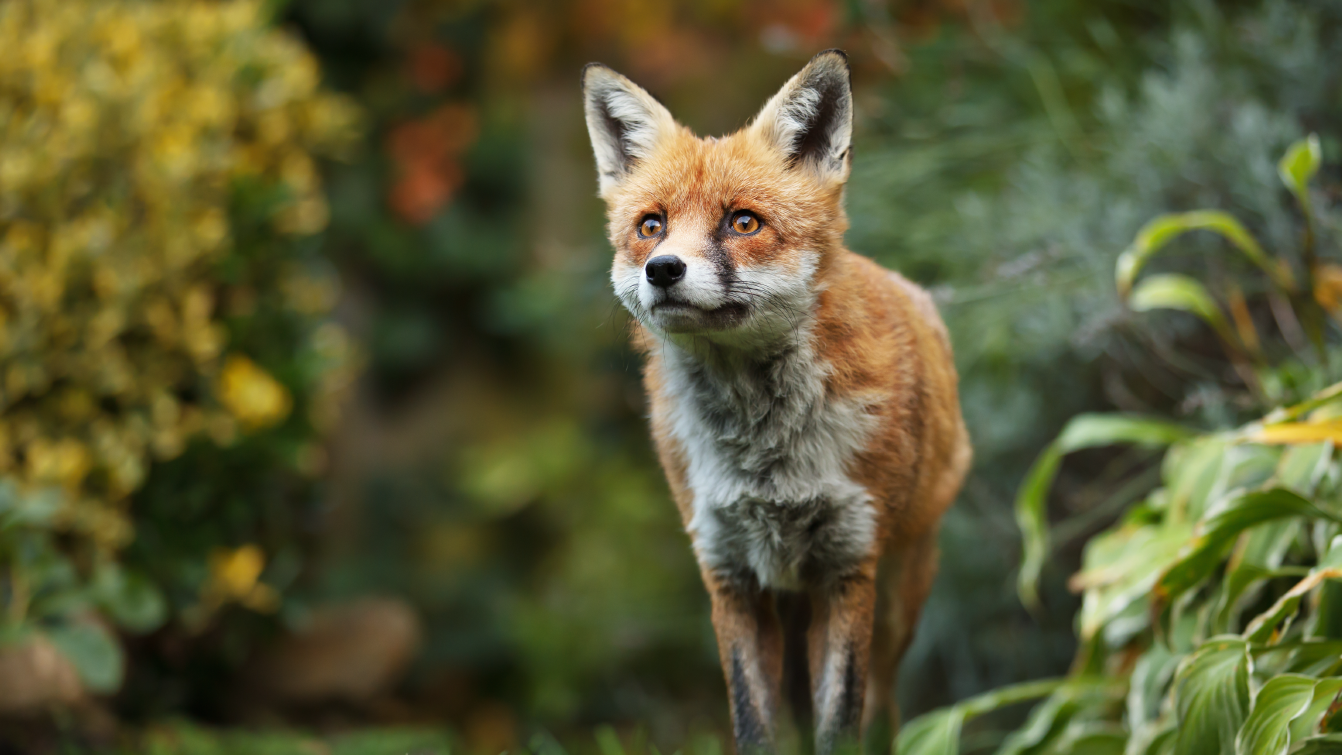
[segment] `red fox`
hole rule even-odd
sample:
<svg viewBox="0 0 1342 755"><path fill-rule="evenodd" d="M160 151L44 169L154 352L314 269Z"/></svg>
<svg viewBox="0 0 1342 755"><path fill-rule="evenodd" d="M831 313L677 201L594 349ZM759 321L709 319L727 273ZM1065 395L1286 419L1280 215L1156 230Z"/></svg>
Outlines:
<svg viewBox="0 0 1342 755"><path fill-rule="evenodd" d="M584 105L615 255L611 275L616 295L634 317L634 339L646 357L645 379L655 446L708 589L738 753L774 749L777 708L786 688L795 718L812 721L817 753L855 743L875 718L899 725L893 689L898 667L936 573L938 521L957 495L971 460L947 331L929 294L899 275L845 249L843 195L850 169L853 102L847 55L832 49L816 56L775 95L748 126L727 137L698 139L644 89L602 64L588 64L583 73Z"/></svg>

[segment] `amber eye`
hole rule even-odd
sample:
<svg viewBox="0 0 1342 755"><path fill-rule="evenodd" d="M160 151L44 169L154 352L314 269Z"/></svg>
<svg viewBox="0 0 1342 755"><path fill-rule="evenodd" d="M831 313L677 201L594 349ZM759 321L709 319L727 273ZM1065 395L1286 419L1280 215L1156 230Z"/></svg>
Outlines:
<svg viewBox="0 0 1342 755"><path fill-rule="evenodd" d="M650 215L644 218L639 225L638 232L641 237L646 238L654 237L658 235L662 232L663 224L660 218L656 216Z"/></svg>
<svg viewBox="0 0 1342 755"><path fill-rule="evenodd" d="M757 231L760 227L760 223L757 217L753 213L743 211L736 214L731 221L731 227L736 232L745 235L751 234Z"/></svg>

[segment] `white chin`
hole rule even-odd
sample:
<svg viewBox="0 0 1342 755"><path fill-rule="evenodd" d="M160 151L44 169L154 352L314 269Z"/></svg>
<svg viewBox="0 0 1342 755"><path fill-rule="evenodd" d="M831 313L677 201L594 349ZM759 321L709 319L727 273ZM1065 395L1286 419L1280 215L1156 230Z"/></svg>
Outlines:
<svg viewBox="0 0 1342 755"><path fill-rule="evenodd" d="M744 309L732 307L726 307L710 310L703 309L686 304L662 304L654 307L648 318L649 324L657 330L670 334L697 334L721 332L736 329L744 322L746 313Z"/></svg>

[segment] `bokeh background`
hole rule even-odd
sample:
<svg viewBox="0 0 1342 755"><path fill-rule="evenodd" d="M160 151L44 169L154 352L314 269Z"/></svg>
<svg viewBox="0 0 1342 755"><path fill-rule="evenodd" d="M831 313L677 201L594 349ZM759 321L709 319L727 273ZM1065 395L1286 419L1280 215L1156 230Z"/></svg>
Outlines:
<svg viewBox="0 0 1342 755"><path fill-rule="evenodd" d="M1075 599L1064 588L1082 543L1136 495L1114 480L1151 480L1141 455L1086 452L1065 464L1052 504L1060 518L1040 609L1027 613L1014 593L1021 541L1010 506L1029 464L1071 415L1105 408L1164 414L1204 427L1227 427L1253 408L1219 351L1190 316L1134 316L1113 293L1114 261L1143 223L1161 212L1211 207L1233 212L1271 249L1297 249L1302 222L1275 169L1285 146L1313 131L1322 135L1320 228L1335 231L1342 85L1342 5L1329 0L1160 3L1146 0L571 0L482 2L478 0L6 0L0 21L0 752L82 751L144 741L166 753L218 746L216 731L367 732L366 752L390 751L411 735L477 753L556 742L577 752L639 737L664 751L717 748L727 711L703 589L648 441L638 361L606 278L610 255L579 95L581 64L598 59L642 83L701 135L736 130L816 51L840 46L852 60L857 110L848 245L932 289L951 328L977 466L942 532L943 567L899 686L912 715L1001 684L1064 672L1073 656ZM1188 240L1186 262L1261 303L1248 263L1220 254L1212 237ZM1284 368L1259 387L1274 401L1316 385L1318 376ZM258 734L239 751L287 751Z"/></svg>

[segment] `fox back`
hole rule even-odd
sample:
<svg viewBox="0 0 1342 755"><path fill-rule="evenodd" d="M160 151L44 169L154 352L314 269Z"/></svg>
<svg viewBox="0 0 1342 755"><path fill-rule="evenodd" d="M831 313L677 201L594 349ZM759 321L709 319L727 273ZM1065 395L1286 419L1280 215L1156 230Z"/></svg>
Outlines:
<svg viewBox="0 0 1342 755"><path fill-rule="evenodd" d="M853 104L846 57L837 50L819 54L769 101L750 125L729 137L698 139L646 91L608 68L593 63L584 70L585 110L615 254L611 276L616 295L635 318L634 341L644 352L654 441L712 599L714 624L727 683L738 750L774 746L776 713L786 690L798 719L813 719L818 750L825 753L873 721L898 723L891 687L935 573L937 523L957 494L970 461L948 336L931 298L917 286L844 248L844 188L850 170Z"/></svg>

